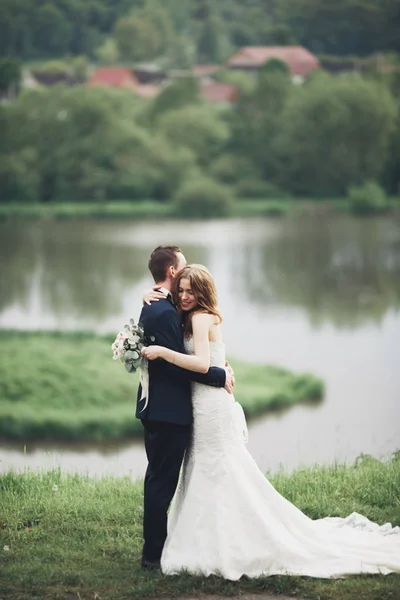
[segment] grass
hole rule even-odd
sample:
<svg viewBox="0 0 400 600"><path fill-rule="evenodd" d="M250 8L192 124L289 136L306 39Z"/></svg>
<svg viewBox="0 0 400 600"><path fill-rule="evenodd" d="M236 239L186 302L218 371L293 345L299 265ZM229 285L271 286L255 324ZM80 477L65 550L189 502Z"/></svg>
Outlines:
<svg viewBox="0 0 400 600"><path fill-rule="evenodd" d="M0 346L2 357L0 364L0 437L10 440L36 440L52 439L74 441L122 440L137 435L142 436L142 426L134 415L138 376L128 374L121 363L112 360L111 344L115 336L96 336L89 333L66 333L58 332L18 333L3 330L0 334ZM234 395L241 402L248 417L300 402L320 399L323 393L323 383L311 374L296 375L284 369L262 365L252 365L232 360L237 382Z"/></svg>
<svg viewBox="0 0 400 600"><path fill-rule="evenodd" d="M135 202L124 201L102 202L97 203L95 202L65 202L46 204L37 203L27 204L12 203L0 204L0 218L18 217L33 218L55 218L59 219L72 218L138 218L142 219L147 218L160 218L172 216L173 210L172 204L165 204L147 200Z"/></svg>
<svg viewBox="0 0 400 600"><path fill-rule="evenodd" d="M59 469L44 473L0 474L0 496L2 500L0 523L0 597L4 600L59 599L85 599L118 600L133 598L212 594L231 596L266 592L299 596L316 600L395 600L399 598L400 575L376 576L354 576L346 579L332 580L279 576L231 582L215 577L204 578L185 575L166 578L159 573L143 573L139 566L141 547L143 504L141 481L133 483L128 479L103 478L98 480L82 476L64 475ZM346 516L355 510L382 524L389 521L394 525L400 525L400 508L398 494L400 487L400 458L398 452L390 462L383 463L367 457L360 459L352 466L339 465L309 468L287 475L282 472L270 478L277 490L313 519L328 516Z"/></svg>
<svg viewBox="0 0 400 600"><path fill-rule="evenodd" d="M163 203L148 200L134 201L122 200L120 201L88 202L56 202L47 204L35 203L28 204L16 203L0 203L0 219L24 217L23 218L67 219L72 218L123 218L142 219L179 218L173 203L169 202ZM332 212L347 213L351 212L351 203L347 198L307 199L293 199L289 198L267 199L247 199L243 198L234 202L233 217L284 216L300 216L318 214L322 212ZM391 210L396 211L400 209L400 198L391 198L389 205Z"/></svg>

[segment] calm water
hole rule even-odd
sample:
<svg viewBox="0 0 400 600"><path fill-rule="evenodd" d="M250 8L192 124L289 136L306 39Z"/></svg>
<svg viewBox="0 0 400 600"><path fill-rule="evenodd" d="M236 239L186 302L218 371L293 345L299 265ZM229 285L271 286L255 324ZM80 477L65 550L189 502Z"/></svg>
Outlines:
<svg viewBox="0 0 400 600"><path fill-rule="evenodd" d="M68 329L90 329L101 332L116 332L129 316L139 315L141 292L152 284L146 266L150 251L160 243L179 244L190 262L200 262L207 265L215 277L224 314L224 335L230 356L257 362L273 363L295 370L315 372L326 382L326 396L318 406L298 406L286 412L267 416L251 423L249 449L262 469L276 470L281 465L290 470L302 464L352 461L362 452L383 458L400 447L400 221L393 218L358 219L328 216L301 220L277 220L269 219L199 222L133 223L129 221L0 222L0 327L23 329L53 328ZM105 473L143 475L146 462L141 443L120 446L28 446L24 455L22 445L3 445L0 449L0 470L61 464L64 469L99 475Z"/></svg>

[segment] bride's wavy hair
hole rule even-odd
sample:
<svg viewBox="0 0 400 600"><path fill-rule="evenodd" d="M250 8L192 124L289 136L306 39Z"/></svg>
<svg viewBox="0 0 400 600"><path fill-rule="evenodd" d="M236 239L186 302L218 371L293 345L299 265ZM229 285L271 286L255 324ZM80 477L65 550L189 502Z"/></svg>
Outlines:
<svg viewBox="0 0 400 600"><path fill-rule="evenodd" d="M183 326L185 334L192 334L192 318L195 313L208 313L216 316L220 324L223 320L218 306L217 293L215 283L209 271L205 266L198 264L193 264L187 266L180 271L176 279L176 283L174 295L174 301L178 309L180 304L179 297L179 289L182 278L189 280L191 289L194 295L197 305L194 309L188 312L181 311L183 318Z"/></svg>

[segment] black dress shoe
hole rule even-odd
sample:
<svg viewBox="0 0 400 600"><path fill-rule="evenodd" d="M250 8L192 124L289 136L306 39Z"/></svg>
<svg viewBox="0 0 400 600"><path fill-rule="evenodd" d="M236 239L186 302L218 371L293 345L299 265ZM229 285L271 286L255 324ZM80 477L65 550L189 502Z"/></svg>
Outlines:
<svg viewBox="0 0 400 600"><path fill-rule="evenodd" d="M141 567L146 570L160 570L161 568L160 560L159 559L153 560L147 560L149 559L142 558L141 563Z"/></svg>

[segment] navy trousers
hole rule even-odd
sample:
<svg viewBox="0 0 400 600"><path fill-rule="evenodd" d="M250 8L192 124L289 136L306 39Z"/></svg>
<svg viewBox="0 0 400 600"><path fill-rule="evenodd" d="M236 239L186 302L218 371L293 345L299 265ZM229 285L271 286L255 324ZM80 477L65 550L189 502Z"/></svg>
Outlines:
<svg viewBox="0 0 400 600"><path fill-rule="evenodd" d="M145 448L148 462L144 483L144 507L143 530L144 543L142 555L145 560L156 561L161 558L162 551L167 535L167 512L177 486L181 464L190 439L192 429L192 425L180 425L164 422L143 420Z"/></svg>

